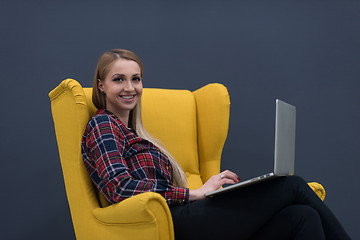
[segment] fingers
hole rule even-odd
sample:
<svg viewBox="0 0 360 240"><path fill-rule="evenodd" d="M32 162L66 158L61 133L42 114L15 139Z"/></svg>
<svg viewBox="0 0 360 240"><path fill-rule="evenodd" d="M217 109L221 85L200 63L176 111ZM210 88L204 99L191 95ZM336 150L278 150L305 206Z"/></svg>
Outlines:
<svg viewBox="0 0 360 240"><path fill-rule="evenodd" d="M238 182L239 181L235 181L231 179L227 179L223 178L225 179L221 179L219 183L220 183L220 187L219 188L226 184L234 184Z"/></svg>
<svg viewBox="0 0 360 240"><path fill-rule="evenodd" d="M240 181L240 178L234 173L228 170L226 170L217 175L214 175L200 188L196 190L201 193L200 195L202 196L207 192L213 191L219 189L222 185L227 184L232 184L236 183Z"/></svg>
<svg viewBox="0 0 360 240"><path fill-rule="evenodd" d="M235 175L235 173L228 170L226 170L224 171L219 174L220 180L225 180L223 179L228 180L233 180L230 183L231 183L238 182L240 181L240 179L236 173ZM228 183L228 181L225 183Z"/></svg>

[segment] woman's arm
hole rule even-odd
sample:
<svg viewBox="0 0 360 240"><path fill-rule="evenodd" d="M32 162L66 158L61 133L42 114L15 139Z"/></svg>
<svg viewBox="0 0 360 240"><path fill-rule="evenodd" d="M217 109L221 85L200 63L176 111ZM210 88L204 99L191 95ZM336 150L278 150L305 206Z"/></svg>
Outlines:
<svg viewBox="0 0 360 240"><path fill-rule="evenodd" d="M86 138L86 145L91 158L94 163L93 169L89 172L91 177L97 186L104 194L107 199L112 203L119 202L125 199L138 194L151 191L160 193L166 199L169 204L174 203L182 203L188 201L189 191L187 188L182 188L174 187L169 180L169 175L166 169L162 168L155 164L151 152L145 151L138 152L132 155L130 159L125 159L124 155L130 143L126 141L134 141L126 138L126 129L123 129L117 122L106 115L102 115L101 117L97 117L92 124L93 127Z"/></svg>

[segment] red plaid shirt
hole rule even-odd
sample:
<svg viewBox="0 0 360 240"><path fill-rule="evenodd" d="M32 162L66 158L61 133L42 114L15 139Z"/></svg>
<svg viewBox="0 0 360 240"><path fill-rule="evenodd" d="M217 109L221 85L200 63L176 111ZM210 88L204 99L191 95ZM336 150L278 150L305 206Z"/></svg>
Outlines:
<svg viewBox="0 0 360 240"><path fill-rule="evenodd" d="M96 114L91 118L85 130L81 143L83 160L92 180L97 187L105 196L110 203L115 203L140 193L147 192L158 192L166 199L169 205L184 203L188 201L189 197L189 189L177 187L173 186L172 167L167 156L162 153L154 144L137 136L135 132L127 128L120 120L117 116L105 110L98 110Z"/></svg>

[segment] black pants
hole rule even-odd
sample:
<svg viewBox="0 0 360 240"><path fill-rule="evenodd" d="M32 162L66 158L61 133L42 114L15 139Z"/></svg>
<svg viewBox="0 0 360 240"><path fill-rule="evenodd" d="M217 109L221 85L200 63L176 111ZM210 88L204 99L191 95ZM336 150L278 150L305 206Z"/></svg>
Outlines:
<svg viewBox="0 0 360 240"><path fill-rule="evenodd" d="M336 218L327 207L310 188L304 180L297 176L283 177L276 179L231 191L214 197L192 202L184 205L174 206L170 207L174 224L175 240L190 239L242 240L249 239L304 239L308 240L313 239L333 239L335 240L350 239Z"/></svg>

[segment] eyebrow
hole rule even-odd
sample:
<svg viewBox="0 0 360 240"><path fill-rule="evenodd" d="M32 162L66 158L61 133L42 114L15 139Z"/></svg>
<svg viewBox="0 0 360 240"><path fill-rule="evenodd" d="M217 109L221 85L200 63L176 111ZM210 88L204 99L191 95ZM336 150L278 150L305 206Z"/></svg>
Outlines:
<svg viewBox="0 0 360 240"><path fill-rule="evenodd" d="M120 76L124 76L124 74L119 74L117 73L115 74L111 77Z"/></svg>
<svg viewBox="0 0 360 240"><path fill-rule="evenodd" d="M119 77L117 76L122 77L126 76L123 74L119 74L117 73L113 75L112 78L115 77ZM141 76L141 74L140 73L136 73L132 75L133 77L136 76Z"/></svg>

